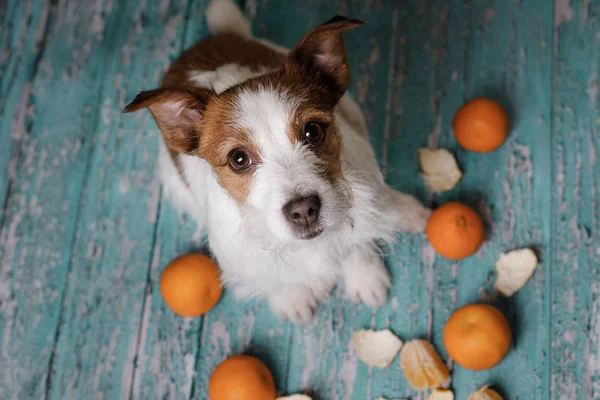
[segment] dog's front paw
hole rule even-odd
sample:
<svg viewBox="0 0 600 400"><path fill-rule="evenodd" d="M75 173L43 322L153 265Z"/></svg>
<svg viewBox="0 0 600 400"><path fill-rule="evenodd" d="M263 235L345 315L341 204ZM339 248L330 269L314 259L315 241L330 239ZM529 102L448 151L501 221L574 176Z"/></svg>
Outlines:
<svg viewBox="0 0 600 400"><path fill-rule="evenodd" d="M295 324L306 324L313 319L318 302L317 298L309 288L301 287L290 287L277 291L269 296L269 305L276 316L282 320L291 322Z"/></svg>
<svg viewBox="0 0 600 400"><path fill-rule="evenodd" d="M385 303L390 285L390 277L380 257L376 252L365 253L357 252L347 259L343 265L344 273L345 289L348 296L352 301L358 303L362 302L373 308L377 308L381 306Z"/></svg>

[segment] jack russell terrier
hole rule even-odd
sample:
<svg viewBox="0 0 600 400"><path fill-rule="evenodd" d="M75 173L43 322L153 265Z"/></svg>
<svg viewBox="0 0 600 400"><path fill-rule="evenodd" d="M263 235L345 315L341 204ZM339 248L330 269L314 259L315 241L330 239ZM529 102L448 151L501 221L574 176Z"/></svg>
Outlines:
<svg viewBox="0 0 600 400"><path fill-rule="evenodd" d="M333 287L342 279L349 299L377 308L386 301L390 278L382 260L382 248L393 243L397 232L422 232L431 212L411 196L397 192L385 183L368 139L367 125L360 109L346 92L351 79L341 33L362 26L362 21L337 16L308 32L292 50L252 37L248 21L232 0L214 0L207 9L207 24L213 36L200 42L182 54L166 72L160 88L142 92L124 109L125 113L149 108L162 134L159 170L166 192L178 208L190 214L207 234L209 246L221 269L223 283L238 297L258 296L267 297L271 308L278 317L297 323L310 322L319 301L329 296Z"/></svg>

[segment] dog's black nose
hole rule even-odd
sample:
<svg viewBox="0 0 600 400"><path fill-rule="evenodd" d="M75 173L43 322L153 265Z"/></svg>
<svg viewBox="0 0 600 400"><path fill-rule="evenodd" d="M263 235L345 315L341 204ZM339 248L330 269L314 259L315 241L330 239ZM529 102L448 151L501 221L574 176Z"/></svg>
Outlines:
<svg viewBox="0 0 600 400"><path fill-rule="evenodd" d="M283 208L283 212L288 221L301 228L309 228L318 220L321 203L319 196L315 195L310 195L310 196L294 199L287 203Z"/></svg>

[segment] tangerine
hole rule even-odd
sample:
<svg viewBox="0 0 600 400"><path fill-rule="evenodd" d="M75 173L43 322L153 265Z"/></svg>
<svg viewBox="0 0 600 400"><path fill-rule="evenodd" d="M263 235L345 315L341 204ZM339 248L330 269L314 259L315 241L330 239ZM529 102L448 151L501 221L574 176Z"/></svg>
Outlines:
<svg viewBox="0 0 600 400"><path fill-rule="evenodd" d="M426 234L430 243L438 253L447 258L454 260L465 258L476 252L482 244L485 238L485 232L482 220L476 212L471 208L459 202L450 202L441 206L432 213L426 225Z"/></svg>
<svg viewBox="0 0 600 400"><path fill-rule="evenodd" d="M259 360L253 357L245 355L231 356L219 364L212 374L209 380L208 393L210 400L274 400L276 396L276 390L274 380L272 375L268 368Z"/></svg>
<svg viewBox="0 0 600 400"><path fill-rule="evenodd" d="M219 268L210 258L202 254L188 254L179 257L172 261L163 271L160 280L160 291L165 302L176 314L186 317L195 317L206 313L218 303L222 293Z"/></svg>
<svg viewBox="0 0 600 400"><path fill-rule="evenodd" d="M460 108L455 115L453 121L453 128L455 137L460 146L467 150L475 152L490 152L495 150L502 145L508 135L509 127L509 120L507 115L501 105L491 99L483 98L477 98L467 103Z"/></svg>
<svg viewBox="0 0 600 400"><path fill-rule="evenodd" d="M483 370L491 368L496 365L503 359L510 349L512 338L510 327L504 315L495 307L485 304L472 304L461 308L454 312L446 324L443 331L443 342L450 357L463 367L472 370Z"/></svg>

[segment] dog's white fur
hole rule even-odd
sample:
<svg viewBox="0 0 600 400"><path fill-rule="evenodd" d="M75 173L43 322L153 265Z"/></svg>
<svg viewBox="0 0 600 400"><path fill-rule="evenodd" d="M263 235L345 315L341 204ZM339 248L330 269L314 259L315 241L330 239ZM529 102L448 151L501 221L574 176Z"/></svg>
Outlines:
<svg viewBox="0 0 600 400"><path fill-rule="evenodd" d="M342 277L348 297L376 308L385 302L390 279L381 259L380 245L393 242L397 231L422 232L430 212L412 197L395 191L385 184L366 134L367 129L364 117L355 102L346 93L335 110L336 123L342 135L343 146L342 165L345 182L335 186L318 175L318 160L309 150L291 142L285 133L287 124L296 106L295 99L273 91L263 90L256 92L243 92L237 97L236 121L251 134L261 152L261 165L255 172L246 204L242 207L220 186L210 165L202 159L188 155L179 155L184 177L180 176L161 137L160 172L166 191L180 209L187 211L207 233L210 247L220 266L224 283L239 297L266 296L272 309L278 317L300 323L311 320L318 302L329 295L332 289ZM294 237L280 210L293 193L301 194L319 193L322 201L321 217L326 230L313 240L301 240ZM230 32L250 37L249 23L231 0L214 0L207 9L207 23L212 33ZM219 92L267 71L256 73L238 65L228 64L214 71L193 71L188 78L190 83ZM261 40L282 53L285 49Z"/></svg>

